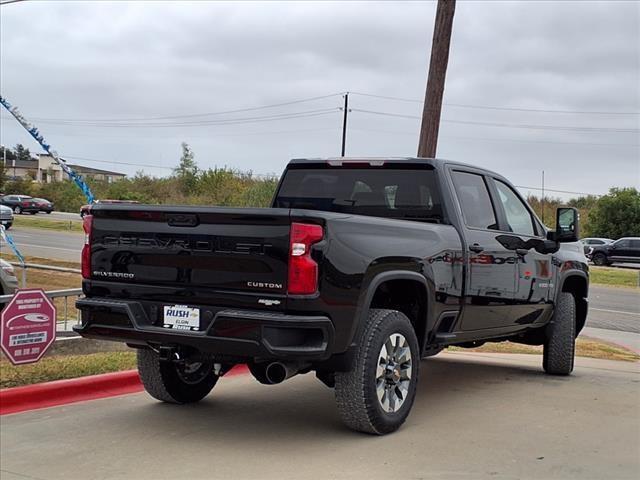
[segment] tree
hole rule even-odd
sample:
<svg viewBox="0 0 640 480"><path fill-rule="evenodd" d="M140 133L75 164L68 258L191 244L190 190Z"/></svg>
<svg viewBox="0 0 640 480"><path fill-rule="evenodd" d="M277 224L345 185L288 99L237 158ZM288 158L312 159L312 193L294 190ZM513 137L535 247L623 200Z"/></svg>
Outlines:
<svg viewBox="0 0 640 480"><path fill-rule="evenodd" d="M6 182L6 170L3 162L0 159L0 192L3 192Z"/></svg>
<svg viewBox="0 0 640 480"><path fill-rule="evenodd" d="M606 237L615 239L627 236L640 236L640 192L634 188L611 188L608 194L599 198L595 206L589 213L589 228L586 234L590 236Z"/></svg>
<svg viewBox="0 0 640 480"><path fill-rule="evenodd" d="M197 183L198 175L199 170L194 158L194 154L190 147L186 142L182 142L181 146L182 150L182 157L181 155L179 166L174 169L174 174L180 181L183 194L188 195L189 193L193 193Z"/></svg>
<svg viewBox="0 0 640 480"><path fill-rule="evenodd" d="M21 144L17 144L15 148L15 154L16 160L21 161L27 161L32 160L30 150Z"/></svg>
<svg viewBox="0 0 640 480"><path fill-rule="evenodd" d="M7 165L11 164L11 163L16 157L16 156L12 149L4 147L5 146L0 146L0 163L3 163L5 158L6 158ZM6 155L5 152L5 148L6 150Z"/></svg>

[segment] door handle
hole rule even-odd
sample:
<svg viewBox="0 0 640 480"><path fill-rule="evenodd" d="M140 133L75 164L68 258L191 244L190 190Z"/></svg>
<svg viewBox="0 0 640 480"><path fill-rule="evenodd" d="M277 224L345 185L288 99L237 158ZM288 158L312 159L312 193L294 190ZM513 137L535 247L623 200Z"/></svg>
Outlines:
<svg viewBox="0 0 640 480"><path fill-rule="evenodd" d="M476 243L472 245L469 245L469 250L476 253L480 253L485 250L484 249L484 248Z"/></svg>
<svg viewBox="0 0 640 480"><path fill-rule="evenodd" d="M519 248L515 250L515 251L517 255L522 256L526 255L528 253L528 249Z"/></svg>

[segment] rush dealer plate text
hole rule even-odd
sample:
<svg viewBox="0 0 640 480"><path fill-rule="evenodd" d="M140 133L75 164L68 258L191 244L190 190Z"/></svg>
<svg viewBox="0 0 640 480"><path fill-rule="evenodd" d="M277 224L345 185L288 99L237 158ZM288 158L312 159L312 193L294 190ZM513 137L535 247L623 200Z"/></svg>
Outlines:
<svg viewBox="0 0 640 480"><path fill-rule="evenodd" d="M197 308L189 307L185 305L172 305L170 306L164 306L163 326L166 328L170 328L178 330L185 330L198 331L200 328L200 310Z"/></svg>

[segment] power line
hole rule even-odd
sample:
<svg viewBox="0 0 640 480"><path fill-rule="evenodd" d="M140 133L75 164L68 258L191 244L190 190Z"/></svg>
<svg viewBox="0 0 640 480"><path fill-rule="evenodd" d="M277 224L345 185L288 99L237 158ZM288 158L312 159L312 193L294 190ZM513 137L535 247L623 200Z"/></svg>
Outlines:
<svg viewBox="0 0 640 480"><path fill-rule="evenodd" d="M173 167L168 167L156 165L144 164L133 163L108 160L103 160L91 158L75 156L65 155L65 158L85 161L92 162L113 164L131 166L152 168L165 169L169 170L173 170Z"/></svg>
<svg viewBox="0 0 640 480"><path fill-rule="evenodd" d="M204 113L164 116L118 118L104 119L99 119L83 118L85 119L61 118L32 117L33 121L46 122L94 122L98 123L105 122L128 122L145 121L164 120L215 116L234 113L239 113L286 106L303 103L334 97L344 94L340 92L290 101L272 104L229 110Z"/></svg>
<svg viewBox="0 0 640 480"><path fill-rule="evenodd" d="M38 123L65 126L86 127L109 128L145 128L168 127L178 127L183 126L187 127L202 126L227 125L233 125L251 123L256 123L283 120L312 117L324 115L339 111L339 106L330 108L275 114L261 116L234 118L219 120L204 120L184 122L150 123L95 123L89 122L79 123L64 121L50 121L42 120Z"/></svg>
<svg viewBox="0 0 640 480"><path fill-rule="evenodd" d="M539 109L519 107L504 107L483 105L463 104L445 102L444 105L453 107L505 111L534 112L544 113L573 114L607 115L640 115L640 112L601 111L584 111L568 110L546 109ZM423 103L423 100L413 99L391 96L380 95L358 92L349 92L355 95L391 100L414 103Z"/></svg>
<svg viewBox="0 0 640 480"><path fill-rule="evenodd" d="M66 155L65 158L90 162L113 164L131 166L153 168L169 170L173 171L175 169L173 167L145 164L126 162L107 160L91 158L79 156L74 156ZM273 174L260 174L251 172L249 173L245 173L245 175L261 178L266 178L270 179L279 177L279 175Z"/></svg>
<svg viewBox="0 0 640 480"><path fill-rule="evenodd" d="M594 196L598 197L603 195L602 194L598 194L582 192L559 190L550 189L546 187L544 189L537 187L524 186L514 185L518 188L535 190L540 191L548 191L557 193L561 193L579 195L590 196Z"/></svg>
<svg viewBox="0 0 640 480"><path fill-rule="evenodd" d="M604 132L627 133L639 133L640 129L626 128L590 127L569 126L549 125L521 124L471 121L442 119L443 122L458 124L488 126L494 127L517 128L529 129L574 131L583 132ZM385 116L412 119L419 119L422 117L411 115L397 114L397 113L358 109L352 109L352 111Z"/></svg>
<svg viewBox="0 0 640 480"><path fill-rule="evenodd" d="M573 145L596 146L619 147L628 147L639 148L640 144L614 143L602 143L580 142L563 142L536 140L507 139L505 138L489 138L446 135L441 135L441 138L478 141L501 142L526 143L541 144ZM379 133L397 135L408 135L415 136L415 132L385 130L361 128L357 127L352 127L351 130L375 133Z"/></svg>
<svg viewBox="0 0 640 480"><path fill-rule="evenodd" d="M21 2L27 1L25 0L5 0L0 2L0 6L3 6L9 4Z"/></svg>

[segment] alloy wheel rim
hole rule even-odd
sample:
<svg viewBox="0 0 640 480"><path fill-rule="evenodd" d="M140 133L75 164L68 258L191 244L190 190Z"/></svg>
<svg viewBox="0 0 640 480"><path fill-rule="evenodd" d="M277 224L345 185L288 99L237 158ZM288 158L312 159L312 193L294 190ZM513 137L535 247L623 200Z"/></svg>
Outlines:
<svg viewBox="0 0 640 480"><path fill-rule="evenodd" d="M182 362L177 364L176 363L176 368L178 376L184 383L194 385L199 383L208 375L211 368L212 368L209 362Z"/></svg>
<svg viewBox="0 0 640 480"><path fill-rule="evenodd" d="M409 344L405 336L399 333L394 333L389 336L382 346L378 358L376 373L376 387L377 397L380 405L385 412L394 413L400 409L405 401L408 395L412 379L412 357Z"/></svg>

